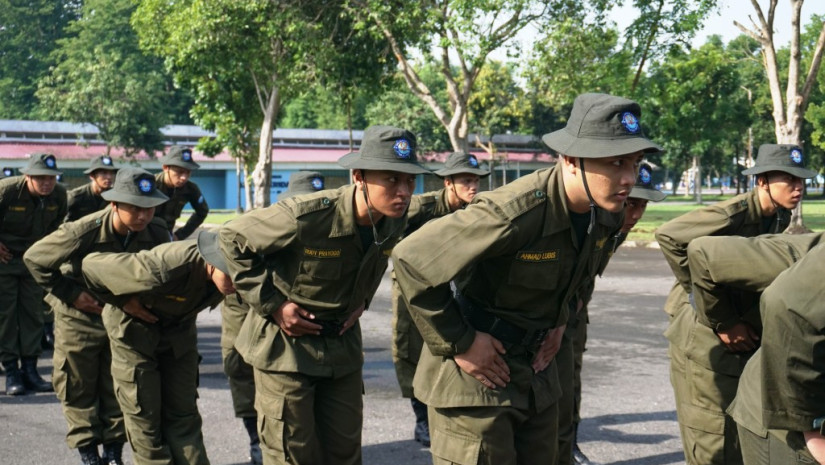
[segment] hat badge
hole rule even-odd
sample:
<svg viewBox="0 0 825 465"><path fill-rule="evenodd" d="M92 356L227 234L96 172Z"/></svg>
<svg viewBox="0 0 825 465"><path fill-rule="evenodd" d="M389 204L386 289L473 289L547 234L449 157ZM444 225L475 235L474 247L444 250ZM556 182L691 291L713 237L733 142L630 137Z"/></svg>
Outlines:
<svg viewBox="0 0 825 465"><path fill-rule="evenodd" d="M405 159L409 159L411 152L411 146L408 140L402 138L397 140L394 145L393 148L398 158Z"/></svg>
<svg viewBox="0 0 825 465"><path fill-rule="evenodd" d="M108 166L112 165L112 160L110 157L106 156L105 156L101 158L101 161L103 165Z"/></svg>
<svg viewBox="0 0 825 465"><path fill-rule="evenodd" d="M639 171L639 180L641 184L646 185L650 184L651 180L651 174L649 170L645 167L641 167Z"/></svg>
<svg viewBox="0 0 825 465"><path fill-rule="evenodd" d="M468 162L471 167L476 168L478 167L478 162L477 158L473 155L470 155L468 158Z"/></svg>
<svg viewBox="0 0 825 465"><path fill-rule="evenodd" d="M147 178L143 178L138 181L138 187L140 191L141 192L145 194L151 193L153 189L153 185L152 180L151 180Z"/></svg>
<svg viewBox="0 0 825 465"><path fill-rule="evenodd" d="M44 164L49 168L54 168L55 166L55 160L53 156L48 156L44 158Z"/></svg>
<svg viewBox="0 0 825 465"><path fill-rule="evenodd" d="M792 161L796 164L801 164L803 160L803 156L801 151L798 149L792 149L790 153L790 157Z"/></svg>
<svg viewBox="0 0 825 465"><path fill-rule="evenodd" d="M190 162L192 159L192 154L191 150L187 149L184 149L181 153L181 157L183 161Z"/></svg>
<svg viewBox="0 0 825 465"><path fill-rule="evenodd" d="M637 118L633 113L629 112L624 112L621 117L621 123L629 133L635 133L639 132L640 128L639 122Z"/></svg>
<svg viewBox="0 0 825 465"><path fill-rule="evenodd" d="M324 184L323 180L319 177L313 177L311 181L311 185L313 189L318 190L318 191L323 189L324 188Z"/></svg>

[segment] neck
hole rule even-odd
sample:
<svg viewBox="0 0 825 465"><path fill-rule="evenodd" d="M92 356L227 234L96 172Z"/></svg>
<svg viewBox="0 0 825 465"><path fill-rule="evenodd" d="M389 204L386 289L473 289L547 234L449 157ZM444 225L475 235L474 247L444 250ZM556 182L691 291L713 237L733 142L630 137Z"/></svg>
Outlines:
<svg viewBox="0 0 825 465"><path fill-rule="evenodd" d="M103 190L101 186L100 186L95 182L94 181L90 184L92 185L92 190L95 195L99 195L101 194Z"/></svg>
<svg viewBox="0 0 825 465"><path fill-rule="evenodd" d="M761 210L761 216L766 217L773 216L776 212L778 207L772 200L770 196L769 191L765 188L759 187L757 195Z"/></svg>
<svg viewBox="0 0 825 465"><path fill-rule="evenodd" d="M128 234L129 230L127 226L120 220L119 215L116 210L112 216L112 224L113 228L117 234L124 236Z"/></svg>
<svg viewBox="0 0 825 465"><path fill-rule="evenodd" d="M447 201L450 207L450 211L454 211L460 208L465 204L462 199L458 197L457 193L455 192L454 188L450 187L451 188L447 188Z"/></svg>
<svg viewBox="0 0 825 465"><path fill-rule="evenodd" d="M371 224L369 213L370 210L366 200L364 191L361 190L361 188L356 186L354 195L355 213L355 223L361 226L370 226ZM377 224L384 216L380 213L373 209L371 212L373 221Z"/></svg>

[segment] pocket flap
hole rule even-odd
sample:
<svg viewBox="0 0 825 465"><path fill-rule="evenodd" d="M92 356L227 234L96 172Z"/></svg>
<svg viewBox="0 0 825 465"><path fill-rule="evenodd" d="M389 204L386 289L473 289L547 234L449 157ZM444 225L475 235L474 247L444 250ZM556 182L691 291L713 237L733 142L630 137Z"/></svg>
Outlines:
<svg viewBox="0 0 825 465"><path fill-rule="evenodd" d="M480 438L469 437L452 432L438 430L433 432L431 447L431 451L434 456L459 465L477 465L481 447L481 442Z"/></svg>
<svg viewBox="0 0 825 465"><path fill-rule="evenodd" d="M279 420L283 420L284 398L282 397L272 397L268 396L265 400L262 396L256 396L255 403L256 410L263 413L266 416Z"/></svg>

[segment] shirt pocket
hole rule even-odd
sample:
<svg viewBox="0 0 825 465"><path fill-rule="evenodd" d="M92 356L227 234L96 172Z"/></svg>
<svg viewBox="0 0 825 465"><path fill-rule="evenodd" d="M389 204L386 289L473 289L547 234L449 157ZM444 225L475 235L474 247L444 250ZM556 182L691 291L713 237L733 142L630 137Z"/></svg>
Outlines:
<svg viewBox="0 0 825 465"><path fill-rule="evenodd" d="M296 276L294 284L294 291L298 294L314 300L328 300L323 298L325 296L328 298L332 296L327 295L331 289L339 287L331 284L337 281L341 281L343 264L341 260L337 259L321 259L319 260L305 260L300 263L298 273Z"/></svg>
<svg viewBox="0 0 825 465"><path fill-rule="evenodd" d="M557 287L562 266L559 260L551 260L553 261L531 262L516 261L511 265L507 280L508 284L511 286L533 289L553 289Z"/></svg>
<svg viewBox="0 0 825 465"><path fill-rule="evenodd" d="M10 234L17 236L24 236L28 234L32 212L26 207L12 206L7 209L5 216L3 218L3 229Z"/></svg>

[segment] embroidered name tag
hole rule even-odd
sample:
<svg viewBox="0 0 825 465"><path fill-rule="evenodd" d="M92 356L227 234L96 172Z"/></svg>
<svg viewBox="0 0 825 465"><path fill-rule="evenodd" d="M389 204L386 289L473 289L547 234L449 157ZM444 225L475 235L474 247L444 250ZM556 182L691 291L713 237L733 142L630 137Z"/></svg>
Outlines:
<svg viewBox="0 0 825 465"><path fill-rule="evenodd" d="M166 295L165 298L169 300L172 300L178 302L185 302L187 299L185 297L176 295Z"/></svg>
<svg viewBox="0 0 825 465"><path fill-rule="evenodd" d="M304 255L309 257L320 258L340 258L342 254L342 249L315 249L304 247Z"/></svg>
<svg viewBox="0 0 825 465"><path fill-rule="evenodd" d="M22 206L10 206L9 209L9 211L20 212L24 212L26 211L26 207Z"/></svg>
<svg viewBox="0 0 825 465"><path fill-rule="evenodd" d="M596 250L601 250L604 246L606 242L608 239L608 237L605 237L597 240L595 246Z"/></svg>
<svg viewBox="0 0 825 465"><path fill-rule="evenodd" d="M554 250L548 251L529 251L519 252L517 255L517 260L529 262L541 262L557 260L558 258L558 249Z"/></svg>

